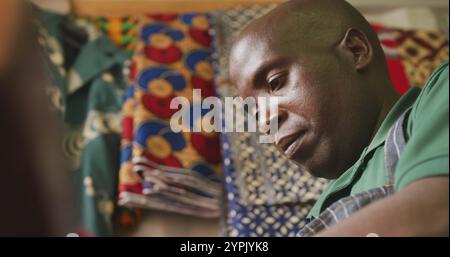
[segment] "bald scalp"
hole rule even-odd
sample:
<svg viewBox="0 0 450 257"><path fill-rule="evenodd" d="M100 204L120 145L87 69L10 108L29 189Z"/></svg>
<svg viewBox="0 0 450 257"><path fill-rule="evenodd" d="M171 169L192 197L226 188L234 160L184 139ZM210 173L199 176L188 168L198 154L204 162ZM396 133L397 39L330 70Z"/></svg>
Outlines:
<svg viewBox="0 0 450 257"><path fill-rule="evenodd" d="M378 40L376 33L372 30L370 25L364 17L352 6L343 0L292 0L282 4L267 14L249 24L240 34L235 40L231 52L233 57L233 51L238 43L243 40L254 39L265 40L267 44L271 46L273 50L282 53L288 51L290 55L302 52L310 52L327 48L331 49L339 44L348 29L354 28L364 33L371 44L374 52L374 59L384 59L384 55Z"/></svg>
<svg viewBox="0 0 450 257"><path fill-rule="evenodd" d="M328 178L337 178L355 162L368 144L386 115L398 97L391 83L382 49L375 33L360 13L343 0L298 0L285 3L249 25L239 36L232 47L229 73L231 84L237 88L241 97L278 97L278 113L273 115L279 122L275 145L291 159L316 176Z"/></svg>

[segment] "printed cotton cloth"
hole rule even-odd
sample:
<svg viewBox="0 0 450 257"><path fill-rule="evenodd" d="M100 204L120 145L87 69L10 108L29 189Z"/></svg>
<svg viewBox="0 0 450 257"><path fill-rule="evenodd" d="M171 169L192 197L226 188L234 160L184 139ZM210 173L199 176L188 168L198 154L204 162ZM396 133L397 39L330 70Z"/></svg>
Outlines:
<svg viewBox="0 0 450 257"><path fill-rule="evenodd" d="M132 64L130 82L125 95L122 110L123 117L122 150L119 189L119 205L147 209L157 209L204 217L218 217L221 213L222 179L222 170L219 135L215 133L195 132L173 132L170 126L170 117L179 110L170 108L171 100L178 96L183 96L191 102L187 111L191 118L183 127L192 129L198 125L207 110L201 108L201 114L197 117L193 111L200 103L193 103L193 89L200 89L202 98L215 95L212 66L210 60L211 50L211 38L209 34L209 23L205 14L189 13L191 14L170 14L148 15L140 21L140 38Z"/></svg>
<svg viewBox="0 0 450 257"><path fill-rule="evenodd" d="M93 20L97 27L99 29L105 33L116 45L122 49L125 49L131 53L133 53L135 49L137 44L139 31L138 30L138 24L139 20L138 17L121 17L115 16L113 17L98 17Z"/></svg>
<svg viewBox="0 0 450 257"><path fill-rule="evenodd" d="M380 25L372 25L378 36L386 56L388 69L394 86L398 93L402 95L413 86L423 87L426 81L434 70L443 62L448 59L449 53L448 39L445 34L439 31L415 30L405 30L385 27Z"/></svg>

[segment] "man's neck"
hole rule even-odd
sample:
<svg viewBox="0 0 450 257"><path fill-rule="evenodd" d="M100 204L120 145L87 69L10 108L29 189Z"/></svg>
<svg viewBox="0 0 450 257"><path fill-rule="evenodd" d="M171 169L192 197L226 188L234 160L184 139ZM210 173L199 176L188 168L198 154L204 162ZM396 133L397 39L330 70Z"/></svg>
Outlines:
<svg viewBox="0 0 450 257"><path fill-rule="evenodd" d="M394 105L399 99L400 97L396 92L394 89L387 91L386 93L383 97L383 101L380 112L378 116L377 122L374 130L371 137L370 141L372 141L379 129L388 114Z"/></svg>

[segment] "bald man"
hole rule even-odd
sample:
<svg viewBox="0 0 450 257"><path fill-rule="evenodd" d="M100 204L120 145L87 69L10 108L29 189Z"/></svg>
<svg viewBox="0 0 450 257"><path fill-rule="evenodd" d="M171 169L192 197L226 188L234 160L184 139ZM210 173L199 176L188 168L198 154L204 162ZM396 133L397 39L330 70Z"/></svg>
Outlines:
<svg viewBox="0 0 450 257"><path fill-rule="evenodd" d="M422 91L418 88L413 88L400 98L393 88L387 69L384 55L376 35L368 23L357 10L343 0L298 0L285 3L246 27L235 41L230 54L230 78L242 97L279 97L278 113L268 115L279 120L279 127L275 142L279 150L305 170L315 176L333 179L308 216L311 222L300 231L299 236L365 236L371 233L382 236L437 236L449 234L448 205L449 201L448 90L448 62L441 65L432 75Z"/></svg>

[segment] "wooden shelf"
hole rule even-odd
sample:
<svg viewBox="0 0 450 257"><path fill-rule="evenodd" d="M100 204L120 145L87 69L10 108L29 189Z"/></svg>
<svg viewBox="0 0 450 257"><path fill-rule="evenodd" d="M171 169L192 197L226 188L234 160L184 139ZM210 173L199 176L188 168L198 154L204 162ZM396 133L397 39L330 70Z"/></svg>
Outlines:
<svg viewBox="0 0 450 257"><path fill-rule="evenodd" d="M96 16L136 15L148 13L187 12L198 12L237 7L247 7L257 5L262 5L279 4L287 0L71 0L73 11L79 15ZM448 10L449 2L448 0L364 0L346 0L364 13L384 11L405 7L428 7Z"/></svg>
<svg viewBox="0 0 450 257"><path fill-rule="evenodd" d="M93 16L100 15L106 16L125 15L135 15L147 13L170 12L197 12L236 7L245 7L257 5L269 5L283 2L286 0L72 0L72 7L74 12L81 15Z"/></svg>

